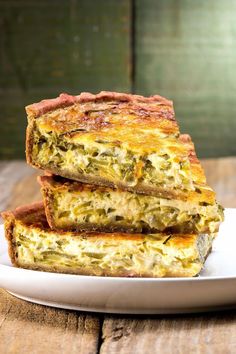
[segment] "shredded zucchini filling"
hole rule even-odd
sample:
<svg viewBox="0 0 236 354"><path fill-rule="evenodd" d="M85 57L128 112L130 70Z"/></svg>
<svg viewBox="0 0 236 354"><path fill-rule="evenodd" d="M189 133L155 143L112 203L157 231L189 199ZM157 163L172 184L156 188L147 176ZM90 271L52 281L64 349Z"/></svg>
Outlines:
<svg viewBox="0 0 236 354"><path fill-rule="evenodd" d="M59 191L55 190L49 192L51 201L50 210L56 226L60 228L71 227L82 224L89 224L103 227L110 226L120 228L128 228L137 232L155 230L162 231L168 228L174 228L178 232L209 232L213 233L218 231L219 224L222 219L222 211L218 204L204 206L194 205L181 201L171 200L122 191L116 191L112 190L100 192L99 190L72 192L68 190Z"/></svg>
<svg viewBox="0 0 236 354"><path fill-rule="evenodd" d="M116 142L112 143L96 139L87 143L72 142L72 137L68 138L64 133L59 135L54 132L39 128L34 131L33 159L41 164L45 167L55 166L62 171L70 171L71 174L79 173L85 175L100 177L112 182L121 181L130 186L134 186L139 182L148 185L185 189L193 189L190 173L190 165L187 157L183 157L183 161L177 161L167 153L169 151L162 151L160 154L154 153L147 155L140 155L129 150L123 149L118 146Z"/></svg>
<svg viewBox="0 0 236 354"><path fill-rule="evenodd" d="M132 239L130 236L128 240L121 239L97 237L97 238L76 236L70 237L48 233L40 229L28 228L22 224L17 223L14 230L14 238L18 262L22 266L54 266L58 269L67 269L68 272L78 269L92 269L93 274L120 274L129 272L134 274L141 275L147 274L158 277L168 275L174 275L179 273L193 275L198 273L201 269L202 263L206 256L212 241L210 235L201 235L196 239L194 235L192 240L179 248L172 244L172 237L158 234L153 234L144 236L140 239Z"/></svg>

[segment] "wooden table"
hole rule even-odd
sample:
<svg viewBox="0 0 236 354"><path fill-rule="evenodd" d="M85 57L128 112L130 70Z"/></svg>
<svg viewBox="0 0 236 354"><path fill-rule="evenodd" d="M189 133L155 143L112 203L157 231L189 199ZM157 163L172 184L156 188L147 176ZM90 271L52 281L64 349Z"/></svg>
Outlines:
<svg viewBox="0 0 236 354"><path fill-rule="evenodd" d="M212 353L217 354L236 353L236 310L204 314L142 316L108 315L78 312L52 308L29 303L13 297L3 290L0 290L0 353L30 354L67 353L71 354L98 353L132 353L136 354L155 353L188 353ZM0 162L0 210L7 208L13 208L21 204L37 200L40 198L39 188L35 178L37 173L23 162L17 161L10 162ZM236 158L222 158L202 161L210 184L215 188L220 202L226 207L236 207Z"/></svg>

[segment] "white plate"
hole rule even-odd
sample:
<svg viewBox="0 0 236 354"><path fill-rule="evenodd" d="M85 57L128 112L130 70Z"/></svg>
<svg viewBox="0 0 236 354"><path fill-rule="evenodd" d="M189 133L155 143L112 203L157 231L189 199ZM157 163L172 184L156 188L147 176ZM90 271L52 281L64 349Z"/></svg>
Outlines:
<svg viewBox="0 0 236 354"><path fill-rule="evenodd" d="M26 270L12 267L6 251L7 247L4 237L3 227L0 228L0 286L16 296L25 300L45 305L70 309L100 312L143 314L184 313L188 312L207 311L232 307L236 306L236 259L235 255L236 243L236 209L227 209L225 221L221 226L219 235L214 244L213 251L209 257L200 276L195 278L168 278L162 279L140 278L123 278L84 276L51 273Z"/></svg>

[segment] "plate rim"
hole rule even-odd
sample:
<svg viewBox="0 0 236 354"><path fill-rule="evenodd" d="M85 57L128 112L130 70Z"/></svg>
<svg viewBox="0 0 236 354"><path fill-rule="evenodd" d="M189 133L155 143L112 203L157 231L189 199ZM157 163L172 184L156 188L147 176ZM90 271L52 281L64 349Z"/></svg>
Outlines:
<svg viewBox="0 0 236 354"><path fill-rule="evenodd" d="M149 315L149 316L164 315L174 315L189 314L206 313L210 313L216 311L224 311L231 310L236 308L236 304L228 305L225 306L219 305L209 307L209 306L196 307L184 308L179 307L168 309L169 310L159 308L157 312L152 310L153 309L147 310L148 309L143 310L129 309L127 310L123 308L111 307L92 307L86 306L72 305L61 302L61 303L49 300L50 301L43 300L22 295L12 291L6 290L9 294L22 300L36 304L45 306L49 306L61 309L86 312L111 314L132 315L144 316Z"/></svg>

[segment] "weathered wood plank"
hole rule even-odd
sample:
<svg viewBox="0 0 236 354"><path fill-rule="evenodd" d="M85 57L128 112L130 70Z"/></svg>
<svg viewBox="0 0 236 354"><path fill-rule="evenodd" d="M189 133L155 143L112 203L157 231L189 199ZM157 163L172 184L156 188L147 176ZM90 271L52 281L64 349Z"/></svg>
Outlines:
<svg viewBox="0 0 236 354"><path fill-rule="evenodd" d="M201 157L236 155L235 133L236 129L236 107L235 102L236 80L236 50L235 39L236 23L235 18L236 2L232 0L219 1L189 0L136 0L135 45L136 62L135 67L135 91L147 94L159 93L174 100L176 114L181 126L181 130L191 134Z"/></svg>
<svg viewBox="0 0 236 354"><path fill-rule="evenodd" d="M131 87L130 72L130 32L131 0L102 0L98 1L88 0L66 0L56 1L44 0L40 1L34 0L0 0L0 103L1 107L0 116L1 125L0 158L23 158L26 120L24 109L24 105L49 97L56 97L60 92L78 93L82 91L95 91L106 90L129 91Z"/></svg>
<svg viewBox="0 0 236 354"><path fill-rule="evenodd" d="M71 353L92 354L97 353L100 329L100 317L96 315L85 314L79 312L62 310L29 303L15 298L4 291L0 289L0 353L12 353L23 354L27 353L38 354L50 353L54 354L61 353ZM33 169L27 166L25 162L13 161L8 163L0 163L0 201L1 209L6 208L14 208L19 205L29 203L40 198L39 186L36 181L37 172Z"/></svg>
<svg viewBox="0 0 236 354"><path fill-rule="evenodd" d="M41 200L42 196L40 191L40 187L37 181L37 176L40 175L40 172L35 172L35 170L33 170L31 175L26 176L16 183L12 190L11 196L10 197L8 201L8 209L9 207L13 209L19 206L21 206L23 201L25 205L26 204ZM24 196L22 199L22 194L24 194Z"/></svg>
<svg viewBox="0 0 236 354"><path fill-rule="evenodd" d="M74 354L78 353L85 354L93 354L97 353L100 323L98 316L71 311L62 310L29 303L18 299L8 294L4 291L0 289L0 352L5 354L12 353L22 354L29 353L33 354L58 353L69 353Z"/></svg>
<svg viewBox="0 0 236 354"><path fill-rule="evenodd" d="M175 353L187 354L192 353L201 354L210 353L208 354L235 353L236 349L236 310L228 312L199 315L169 316L159 316L158 318L142 317L131 318L129 317L115 317L107 316L103 325L103 340L100 352L102 354L109 353L116 354L139 354L160 353L164 354Z"/></svg>
<svg viewBox="0 0 236 354"><path fill-rule="evenodd" d="M35 171L26 164L25 162L21 161L14 161L10 162L0 162L0 211L1 211L6 208L10 205L11 207L10 198L12 198L12 191L18 181L21 181L24 177L29 176L31 176ZM22 201L24 198L24 194L28 192L29 191L26 186L24 193L23 194ZM14 208L17 204L13 204ZM22 204L20 201L19 205Z"/></svg>

